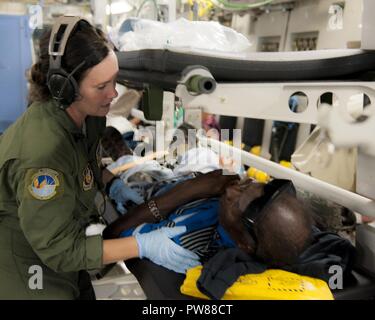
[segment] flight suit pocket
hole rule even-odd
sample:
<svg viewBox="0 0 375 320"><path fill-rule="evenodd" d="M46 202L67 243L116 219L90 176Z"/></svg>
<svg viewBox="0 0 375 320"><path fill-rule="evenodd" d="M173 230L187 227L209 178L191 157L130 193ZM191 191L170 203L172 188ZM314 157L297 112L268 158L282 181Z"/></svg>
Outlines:
<svg viewBox="0 0 375 320"><path fill-rule="evenodd" d="M25 290L30 299L57 299L70 300L79 298L78 277L78 273L57 273L47 267L39 260L21 257L14 255L14 260L19 274L24 284Z"/></svg>
<svg viewBox="0 0 375 320"><path fill-rule="evenodd" d="M19 275L24 283L25 293L29 298L46 299L75 299L79 296L78 281L78 272L60 273L56 273L45 265L43 263L35 253L21 232L12 231L12 249L13 259Z"/></svg>
<svg viewBox="0 0 375 320"><path fill-rule="evenodd" d="M77 200L80 204L80 206L85 210L83 211L88 211L92 212L93 209L95 205L95 197L97 190L95 189L92 190L84 192L80 192L77 196Z"/></svg>
<svg viewBox="0 0 375 320"><path fill-rule="evenodd" d="M97 191L96 190L92 190L84 192L80 192L80 193L77 197L77 204L78 204L76 208L75 217L83 227L85 227L92 222L92 218L93 216L97 216L98 214L95 203L95 196Z"/></svg>

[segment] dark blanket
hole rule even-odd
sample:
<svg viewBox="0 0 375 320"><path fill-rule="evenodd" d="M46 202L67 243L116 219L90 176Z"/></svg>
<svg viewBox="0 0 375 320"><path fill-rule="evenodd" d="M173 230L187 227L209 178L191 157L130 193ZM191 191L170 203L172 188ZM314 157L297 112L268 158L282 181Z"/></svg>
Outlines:
<svg viewBox="0 0 375 320"><path fill-rule="evenodd" d="M299 257L297 261L294 265L283 268L284 270L303 275L321 279L327 282L332 275L329 271L331 266L340 266L343 271L344 277L351 272L354 263L355 255L355 247L348 241L333 233L323 232L314 227L313 234L313 240L311 244ZM197 282L197 285L200 291L212 299L219 299L224 295L226 290L242 275L252 273L262 273L268 268L265 264L261 263L237 248L222 249L206 263L204 264L202 272Z"/></svg>

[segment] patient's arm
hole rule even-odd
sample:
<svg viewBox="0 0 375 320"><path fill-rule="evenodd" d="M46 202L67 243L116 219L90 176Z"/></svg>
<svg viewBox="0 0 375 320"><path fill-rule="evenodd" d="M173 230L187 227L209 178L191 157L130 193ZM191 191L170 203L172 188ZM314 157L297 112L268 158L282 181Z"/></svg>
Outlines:
<svg viewBox="0 0 375 320"><path fill-rule="evenodd" d="M129 212L115 221L104 230L103 235L104 239L117 238L120 234L123 231L130 228L135 227L143 223L152 223L156 222L147 205L148 204L142 204L129 210ZM188 180L179 184L175 187L164 194L153 199L156 203L159 210L162 216L166 216L175 209L180 206L191 201L196 200L196 196L195 192L190 192L194 189L193 186L192 180Z"/></svg>
<svg viewBox="0 0 375 320"><path fill-rule="evenodd" d="M225 189L226 185L239 178L236 176L227 176L221 174L221 169L210 173L201 175L193 179L182 182L164 194L153 199L156 203L159 210L162 216L166 216L180 206L193 201L203 198L219 196ZM124 230L137 226L143 223L154 223L156 221L146 204L142 204L133 208L127 213L115 221L104 230L103 235L105 239L117 238Z"/></svg>

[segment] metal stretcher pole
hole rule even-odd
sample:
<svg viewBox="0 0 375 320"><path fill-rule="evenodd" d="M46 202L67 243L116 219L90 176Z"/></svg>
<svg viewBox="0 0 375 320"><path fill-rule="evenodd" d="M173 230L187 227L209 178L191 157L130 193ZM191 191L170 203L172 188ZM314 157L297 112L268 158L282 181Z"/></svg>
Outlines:
<svg viewBox="0 0 375 320"><path fill-rule="evenodd" d="M264 171L276 178L289 179L298 187L321 197L327 200L333 201L360 214L368 216L375 217L375 201L341 188L335 186L297 171L282 166L276 163L254 155L250 153L226 144L217 140L210 139L200 135L198 137L202 146L209 146L216 152L221 152L232 153L236 156L241 157L242 164L253 166L260 170Z"/></svg>

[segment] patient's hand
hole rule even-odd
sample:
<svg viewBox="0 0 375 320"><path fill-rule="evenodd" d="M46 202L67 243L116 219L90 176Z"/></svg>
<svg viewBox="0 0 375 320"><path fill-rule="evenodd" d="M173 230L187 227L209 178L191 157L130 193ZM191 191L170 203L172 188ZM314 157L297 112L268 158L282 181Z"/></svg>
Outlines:
<svg viewBox="0 0 375 320"><path fill-rule="evenodd" d="M171 212L180 206L199 199L218 196L225 191L226 186L237 182L239 177L235 175L222 175L222 170L217 170L206 174L203 174L193 179L187 180L180 183L165 193L153 199L156 203L161 214L166 217ZM108 239L118 237L122 231L139 225L143 223L149 223L156 222L154 217L146 204L141 204L140 206L134 207L125 215L124 215L115 221L103 231L103 236Z"/></svg>
<svg viewBox="0 0 375 320"><path fill-rule="evenodd" d="M212 197L219 196L224 193L226 188L230 185L238 183L239 179L239 175L227 175L223 174L223 170L220 169L204 174L198 176L194 179L190 180L191 184L190 187L194 192L198 193L201 198Z"/></svg>

